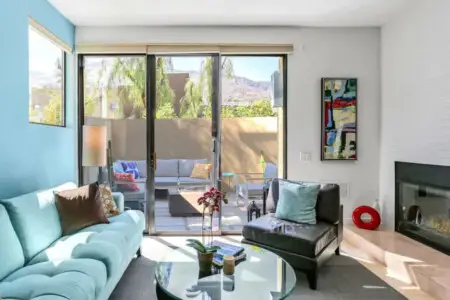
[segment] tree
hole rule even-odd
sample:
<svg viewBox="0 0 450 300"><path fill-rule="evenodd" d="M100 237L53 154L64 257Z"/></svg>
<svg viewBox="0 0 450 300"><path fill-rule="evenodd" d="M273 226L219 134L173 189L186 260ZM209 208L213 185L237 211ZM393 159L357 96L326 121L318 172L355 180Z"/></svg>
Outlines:
<svg viewBox="0 0 450 300"><path fill-rule="evenodd" d="M146 99L146 60L141 57L119 57L114 60L113 66L108 81L108 90L117 90L120 106L124 118L128 118L132 116L136 118L143 118L147 106ZM169 84L166 68L173 68L172 63L170 58L162 57L158 57L156 61L156 106L157 110L163 106L167 109L167 103L172 103L174 97L174 93Z"/></svg>
<svg viewBox="0 0 450 300"><path fill-rule="evenodd" d="M169 102L167 102L167 103L161 106L156 112L156 119L171 119L176 118L176 115L174 109L173 104Z"/></svg>
<svg viewBox="0 0 450 300"><path fill-rule="evenodd" d="M200 69L200 76L198 84L191 80L187 81L185 85L185 95L181 100L181 112L179 116L187 118L199 118L206 115L212 104L211 98L212 90L212 81L213 57L206 57L202 63ZM233 71L233 66L231 60L228 58L224 58L221 65L222 72L229 78L231 78Z"/></svg>
<svg viewBox="0 0 450 300"><path fill-rule="evenodd" d="M59 95L55 93L54 93L48 104L44 109L43 114L43 120L42 118L43 123L48 124L57 125L61 125L63 120L62 115L62 98L60 94Z"/></svg>
<svg viewBox="0 0 450 300"><path fill-rule="evenodd" d="M257 117L273 117L277 115L273 110L272 106L269 100L264 99L254 101L251 105L224 106L221 107L221 118ZM208 107L205 112L205 117L211 118L211 107Z"/></svg>
<svg viewBox="0 0 450 300"><path fill-rule="evenodd" d="M186 82L184 90L185 93L181 101L180 115L185 118L197 118L202 116L204 107L203 100L203 96L202 85L196 84L191 80Z"/></svg>

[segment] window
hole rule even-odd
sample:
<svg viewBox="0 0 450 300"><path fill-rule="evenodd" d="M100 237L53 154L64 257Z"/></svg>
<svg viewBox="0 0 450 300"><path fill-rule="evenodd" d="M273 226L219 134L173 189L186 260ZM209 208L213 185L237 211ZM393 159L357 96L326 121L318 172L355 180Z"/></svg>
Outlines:
<svg viewBox="0 0 450 300"><path fill-rule="evenodd" d="M29 122L57 126L65 126L65 75L65 53L63 49L33 26L29 24Z"/></svg>

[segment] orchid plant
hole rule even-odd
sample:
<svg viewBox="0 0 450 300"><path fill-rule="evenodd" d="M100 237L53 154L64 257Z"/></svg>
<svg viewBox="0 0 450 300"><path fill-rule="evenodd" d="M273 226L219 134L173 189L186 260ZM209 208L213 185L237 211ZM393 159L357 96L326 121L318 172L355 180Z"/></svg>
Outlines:
<svg viewBox="0 0 450 300"><path fill-rule="evenodd" d="M212 242L212 227L213 217L215 212L220 212L220 205L222 202L226 204L229 202L226 196L226 193L222 192L214 187L205 192L197 201L198 204L203 206L202 223L202 239L205 244L205 228L206 230L205 221L205 217L209 217L210 223L208 227L209 234L206 236L210 238L210 242Z"/></svg>

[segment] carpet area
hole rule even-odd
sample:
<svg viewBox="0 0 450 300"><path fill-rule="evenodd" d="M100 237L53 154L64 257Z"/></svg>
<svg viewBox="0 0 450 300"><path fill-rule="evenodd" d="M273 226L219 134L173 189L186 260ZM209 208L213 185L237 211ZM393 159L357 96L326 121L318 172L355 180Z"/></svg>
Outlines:
<svg viewBox="0 0 450 300"><path fill-rule="evenodd" d="M320 272L317 291L313 291L309 289L305 275L301 272L297 272L297 283L292 295L286 299L312 300L361 300L365 299L374 300L394 300L407 299L355 260L346 256L342 255L334 257L322 268ZM121 280L111 296L109 300L157 300L155 291L154 276L154 269L156 262L145 257L140 257L132 262ZM253 300L249 298L245 300Z"/></svg>

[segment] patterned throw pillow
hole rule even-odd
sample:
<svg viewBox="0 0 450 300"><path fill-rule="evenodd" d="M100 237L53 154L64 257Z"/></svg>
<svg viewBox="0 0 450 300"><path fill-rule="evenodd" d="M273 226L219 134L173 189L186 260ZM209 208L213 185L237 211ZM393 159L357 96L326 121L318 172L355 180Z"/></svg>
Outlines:
<svg viewBox="0 0 450 300"><path fill-rule="evenodd" d="M136 162L132 161L122 161L121 164L125 173L132 174L134 178L135 179L141 178L140 177L139 170L138 170Z"/></svg>
<svg viewBox="0 0 450 300"><path fill-rule="evenodd" d="M124 184L119 182L135 182L133 174L125 173L120 173L114 172L114 179L117 183L118 187L124 191L128 191L135 192L140 190L138 185L136 183Z"/></svg>
<svg viewBox="0 0 450 300"><path fill-rule="evenodd" d="M201 164L197 163L195 164L190 177L193 178L203 179L207 179L209 178L209 174L211 170L212 166L211 164Z"/></svg>
<svg viewBox="0 0 450 300"><path fill-rule="evenodd" d="M102 203L104 212L106 217L109 218L109 217L118 215L120 212L114 200L110 187L106 185L100 185L99 187L100 195L100 199Z"/></svg>

